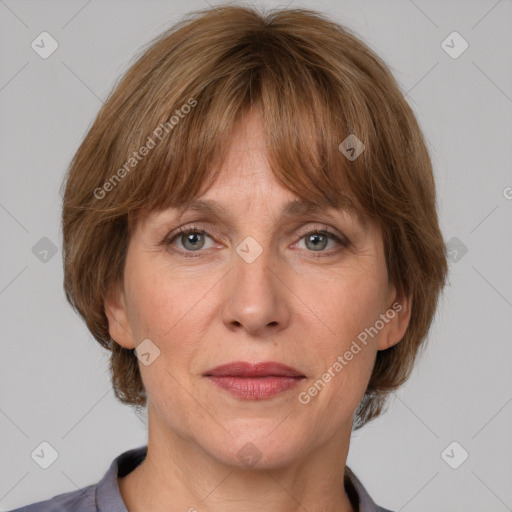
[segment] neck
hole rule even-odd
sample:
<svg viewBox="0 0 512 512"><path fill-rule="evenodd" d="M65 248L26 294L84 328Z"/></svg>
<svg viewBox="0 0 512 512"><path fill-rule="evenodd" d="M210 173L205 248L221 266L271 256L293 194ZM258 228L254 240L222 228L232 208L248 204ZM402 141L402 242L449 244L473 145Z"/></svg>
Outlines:
<svg viewBox="0 0 512 512"><path fill-rule="evenodd" d="M344 486L344 472L350 439L351 425L341 429L325 444L317 447L300 459L284 464L272 464L258 469L224 463L205 452L194 440L185 438L157 426L152 422L150 413L147 459L125 477L118 479L120 492L129 511L134 512L151 510L155 512L213 512L252 511L271 510L277 512L303 512L307 510L326 512L355 512Z"/></svg>

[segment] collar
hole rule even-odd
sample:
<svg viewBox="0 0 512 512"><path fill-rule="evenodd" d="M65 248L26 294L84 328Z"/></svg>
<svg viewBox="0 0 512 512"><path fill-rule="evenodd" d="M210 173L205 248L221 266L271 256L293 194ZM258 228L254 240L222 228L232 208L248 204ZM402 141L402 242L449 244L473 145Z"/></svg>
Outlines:
<svg viewBox="0 0 512 512"><path fill-rule="evenodd" d="M124 452L113 460L107 472L96 486L96 506L99 512L128 512L120 493L117 478L127 475L134 469L145 459L147 452L147 444ZM365 488L357 477L348 466L345 466L344 483L347 493L352 504L357 512L378 512L383 510L375 504Z"/></svg>

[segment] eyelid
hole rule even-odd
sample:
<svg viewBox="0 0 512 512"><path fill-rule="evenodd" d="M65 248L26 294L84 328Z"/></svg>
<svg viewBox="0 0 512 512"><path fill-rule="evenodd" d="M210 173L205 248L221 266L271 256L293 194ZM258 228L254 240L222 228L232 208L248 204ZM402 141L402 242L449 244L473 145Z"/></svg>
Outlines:
<svg viewBox="0 0 512 512"><path fill-rule="evenodd" d="M182 226L174 230L166 236L163 242L165 243L169 243L178 235L189 232L199 232L204 233L210 236L215 236L222 241L225 239L218 229L208 226L204 224L198 223L193 222L193 223Z"/></svg>

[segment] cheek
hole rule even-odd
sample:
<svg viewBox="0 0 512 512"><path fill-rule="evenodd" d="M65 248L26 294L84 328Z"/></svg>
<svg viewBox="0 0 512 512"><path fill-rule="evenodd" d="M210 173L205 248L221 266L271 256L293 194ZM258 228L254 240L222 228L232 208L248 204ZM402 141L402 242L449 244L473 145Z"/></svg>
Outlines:
<svg viewBox="0 0 512 512"><path fill-rule="evenodd" d="M155 341L166 339L173 332L180 329L183 324L187 324L190 317L198 306L206 288L202 279L187 278L161 264L157 259L153 259L143 260L127 269L127 294L130 298L130 317L134 322L138 336L154 337Z"/></svg>
<svg viewBox="0 0 512 512"><path fill-rule="evenodd" d="M381 312L382 298L384 284L379 273L366 268L353 268L349 270L324 272L313 275L309 275L307 280L302 277L295 282L294 291L299 299L302 315L310 325L308 331L312 335L316 334L315 339L321 341L319 349L339 353L349 347L352 340L366 328L374 324ZM331 340L330 344L325 342Z"/></svg>
<svg viewBox="0 0 512 512"><path fill-rule="evenodd" d="M187 279L153 262L130 268L126 280L127 294L130 298L129 311L132 329L139 342L148 338L160 349L160 356L148 366L139 363L140 372L149 397L158 410L181 410L186 411L190 408L189 395L180 391L180 384L187 380L191 360L204 335L201 319L205 317L204 303L201 299L205 293L204 281ZM187 414L183 413L182 418L172 420L186 426Z"/></svg>
<svg viewBox="0 0 512 512"><path fill-rule="evenodd" d="M219 277L200 275L196 272L191 271L185 274L181 271L169 268L154 259L131 269L126 279L127 287L127 294L130 298L130 316L132 329L138 342L148 338L156 344L162 356L158 365L166 368L175 375L186 373L191 370L190 365L208 333L215 311L211 304L217 292L215 285ZM160 372L156 375L156 368L142 366L141 371L144 379L168 379L168 375Z"/></svg>
<svg viewBox="0 0 512 512"><path fill-rule="evenodd" d="M301 287L296 287L297 293L306 298L302 310L309 324L305 329L312 343L309 350L313 347L319 363L315 373L316 380L311 382L312 386L307 392L317 407L335 410L342 415L355 408L362 398L371 374L376 354L376 337L365 336L365 329L374 325L381 311L384 284L379 273L373 273L367 269L349 272L334 272L308 280L307 288L303 280Z"/></svg>

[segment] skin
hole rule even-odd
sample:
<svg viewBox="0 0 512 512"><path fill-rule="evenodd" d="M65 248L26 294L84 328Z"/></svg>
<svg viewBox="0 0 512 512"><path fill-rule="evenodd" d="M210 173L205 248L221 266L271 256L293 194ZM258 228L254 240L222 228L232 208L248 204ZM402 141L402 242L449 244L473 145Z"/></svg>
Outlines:
<svg viewBox="0 0 512 512"><path fill-rule="evenodd" d="M230 216L221 218L188 210L180 219L174 209L152 213L138 224L129 244L123 285L113 289L105 305L112 338L126 348L134 348L147 337L160 349L160 354L148 367L138 362L148 397L148 453L144 463L118 481L121 494L130 512L143 511L299 511L354 512L342 482L355 410L364 395L378 350L385 350L402 339L410 318L410 302L398 296L388 280L381 233L373 224L360 225L354 217L337 210L294 218L281 215L283 204L297 197L279 185L266 162L262 122L257 111L249 111L234 135L228 157L215 184L200 197L224 204ZM203 374L217 365L235 361L278 361L297 369L306 376L297 387L266 400L252 401L235 397L211 383ZM403 307L324 388L305 405L298 400L299 393L307 391L350 346L359 333L376 322L397 300ZM216 229L191 247L186 235L179 235L170 246L162 242L180 226ZM332 238L316 250L306 233L328 226L333 234L347 237L352 245L346 249ZM261 245L262 254L249 264L236 253L237 246L249 235ZM246 443L253 443L261 457L251 468L236 455ZM184 257L187 252L200 257Z"/></svg>

